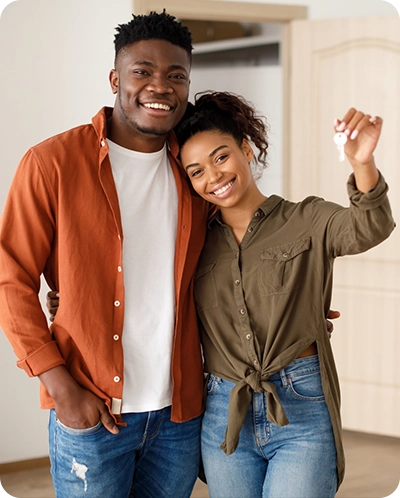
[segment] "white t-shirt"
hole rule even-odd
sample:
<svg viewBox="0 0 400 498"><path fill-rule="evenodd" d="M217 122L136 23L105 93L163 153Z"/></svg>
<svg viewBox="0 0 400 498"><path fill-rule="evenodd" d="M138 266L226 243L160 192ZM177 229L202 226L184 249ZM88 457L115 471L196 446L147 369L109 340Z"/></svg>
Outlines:
<svg viewBox="0 0 400 498"><path fill-rule="evenodd" d="M124 384L122 404L122 413L151 411L160 409L171 404L172 400L171 362L175 315L175 299L174 266L178 202L176 185L171 167L168 159L166 145L160 151L153 153L142 153L126 149L108 140L109 155L120 204L123 232L123 269L125 292L125 309L122 339L124 354Z"/></svg>

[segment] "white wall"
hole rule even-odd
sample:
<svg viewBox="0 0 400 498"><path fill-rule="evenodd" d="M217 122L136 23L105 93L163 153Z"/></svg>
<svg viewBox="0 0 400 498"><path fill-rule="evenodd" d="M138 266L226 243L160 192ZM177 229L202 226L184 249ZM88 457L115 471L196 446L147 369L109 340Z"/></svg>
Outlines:
<svg viewBox="0 0 400 498"><path fill-rule="evenodd" d="M113 39L115 25L129 21L132 9L132 0L17 0L7 6L0 16L0 64L2 75L0 83L0 135L1 139L0 206L1 211L15 169L20 158L29 146L51 135L83 122L88 122L102 105L112 105L113 99L108 84L108 74L113 64ZM47 450L46 414L38 409L38 380L29 378L15 367L15 357L4 336L0 334L0 397L2 404L0 415L0 463L46 456ZM276 0L272 3L302 4L310 7L309 14L311 18L319 18L395 14L395 8L380 0L283 1Z"/></svg>
<svg viewBox="0 0 400 498"><path fill-rule="evenodd" d="M0 64L2 75L0 86L0 127L1 149L0 186L0 210L2 210L11 179L19 160L28 147L56 133L88 121L104 105L113 105L114 100L108 82L109 71L113 66L113 47L114 27L131 19L131 0L19 0L7 5L0 18ZM40 457L47 455L47 412L39 410L39 388L37 379L30 379L15 366L16 359L5 337L0 333L0 397L2 404L0 415L0 463Z"/></svg>

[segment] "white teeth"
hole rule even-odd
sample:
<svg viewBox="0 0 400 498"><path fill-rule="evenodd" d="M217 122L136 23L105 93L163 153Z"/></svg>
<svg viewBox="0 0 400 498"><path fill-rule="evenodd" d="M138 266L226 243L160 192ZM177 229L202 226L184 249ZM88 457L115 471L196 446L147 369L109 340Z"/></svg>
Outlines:
<svg viewBox="0 0 400 498"><path fill-rule="evenodd" d="M144 104L144 107L152 109L162 109L168 111L171 109L170 106L164 104L158 103L147 103L149 104Z"/></svg>
<svg viewBox="0 0 400 498"><path fill-rule="evenodd" d="M232 186L233 182L234 181L230 181L229 183L217 190L212 192L215 195L220 195L224 193L226 191Z"/></svg>

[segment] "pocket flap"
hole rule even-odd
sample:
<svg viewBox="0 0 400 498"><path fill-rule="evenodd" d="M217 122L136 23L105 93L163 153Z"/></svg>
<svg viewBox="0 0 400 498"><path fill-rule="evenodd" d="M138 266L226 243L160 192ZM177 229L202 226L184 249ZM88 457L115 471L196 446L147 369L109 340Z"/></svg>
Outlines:
<svg viewBox="0 0 400 498"><path fill-rule="evenodd" d="M303 239L298 240L291 243L266 249L261 252L261 259L264 259L280 261L287 261L292 259L303 252L309 250L311 243L311 236Z"/></svg>

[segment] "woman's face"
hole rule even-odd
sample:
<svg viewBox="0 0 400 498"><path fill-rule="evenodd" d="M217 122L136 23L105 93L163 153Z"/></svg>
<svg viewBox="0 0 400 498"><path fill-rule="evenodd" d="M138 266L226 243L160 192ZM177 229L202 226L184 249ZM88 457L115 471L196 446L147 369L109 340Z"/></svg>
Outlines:
<svg viewBox="0 0 400 498"><path fill-rule="evenodd" d="M253 158L253 152L251 146L245 139L240 147L231 135L215 131L205 131L195 135L188 140L181 149L180 155L182 164L188 175L195 191L206 200L221 207L236 207L239 203L248 198L256 187L249 164Z"/></svg>

